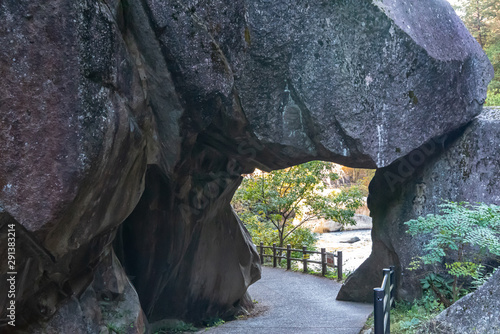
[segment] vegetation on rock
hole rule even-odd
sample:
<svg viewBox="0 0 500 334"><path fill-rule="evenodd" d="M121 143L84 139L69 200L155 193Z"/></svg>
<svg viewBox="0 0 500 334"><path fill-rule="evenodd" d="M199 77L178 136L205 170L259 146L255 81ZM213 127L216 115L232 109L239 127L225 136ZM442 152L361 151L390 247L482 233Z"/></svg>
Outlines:
<svg viewBox="0 0 500 334"><path fill-rule="evenodd" d="M486 105L491 106L496 106L500 105L500 14L500 2L497 0L461 0L457 8L457 12L461 17L469 31L476 39L486 53L494 68L495 75L488 87L488 96L486 101Z"/></svg>
<svg viewBox="0 0 500 334"><path fill-rule="evenodd" d="M405 223L409 228L407 232L414 236L428 236L423 245L424 254L414 260L415 268L425 265L433 265L432 269L429 275L422 280L423 288L432 290L443 304L447 307L470 290L460 291L464 288L471 287L466 285L471 280L478 280L485 276L485 268L480 261L486 257L500 256L500 207L495 205L489 205L482 203L474 205L465 202L461 203L446 202L440 205L442 215L435 215L431 214ZM435 270L441 266L444 261L444 268L441 272ZM446 279L446 275L452 279Z"/></svg>
<svg viewBox="0 0 500 334"><path fill-rule="evenodd" d="M474 205L465 202L461 203L446 202L440 205L442 215L430 215L409 221L405 223L409 228L407 232L414 236L426 236L423 246L423 255L414 259L413 269L424 267L426 276L421 280L424 297L411 303L402 301L397 304L391 316L391 333L413 333L419 330L425 332L425 328L436 315L460 298L485 282L496 269L487 268L480 263L482 258L500 256L500 206L479 203Z"/></svg>

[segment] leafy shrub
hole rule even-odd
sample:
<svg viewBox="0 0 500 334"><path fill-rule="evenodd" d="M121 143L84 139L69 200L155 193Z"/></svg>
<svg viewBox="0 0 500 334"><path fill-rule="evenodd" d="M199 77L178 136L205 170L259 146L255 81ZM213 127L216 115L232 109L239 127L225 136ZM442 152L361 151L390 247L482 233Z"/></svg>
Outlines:
<svg viewBox="0 0 500 334"><path fill-rule="evenodd" d="M205 326L210 327L216 327L221 325L225 323L226 322L222 319L217 317L213 318L211 318L207 320L204 322Z"/></svg>
<svg viewBox="0 0 500 334"><path fill-rule="evenodd" d="M474 205L465 202L461 203L447 202L440 205L442 215L431 214L405 223L409 228L407 232L414 236L423 234L428 236L423 248L425 254L417 258L413 263L413 269L418 268L422 265L439 265L444 261L448 261L444 266L444 272L453 278L451 282L440 275L431 274L422 281L424 288L431 289L445 306L449 306L463 294L462 286L463 282L459 285L459 278L469 278L476 280L483 276L485 267L478 263L480 257L489 256L500 256L500 207L481 203ZM449 295L450 283L451 285L451 296ZM471 248L475 251L467 251Z"/></svg>
<svg viewBox="0 0 500 334"><path fill-rule="evenodd" d="M253 240L254 244L259 245L261 241L266 246L272 246L273 242L279 245L279 232L273 227L268 225L264 222L255 221L255 222L246 225ZM291 248L300 249L304 246L309 250L316 251L315 245L317 240L317 234L306 228L299 227L291 234L287 240L287 244L291 244ZM291 256L294 257L302 257L302 254L298 254L297 252L293 252ZM267 254L270 254L270 250L267 250Z"/></svg>
<svg viewBox="0 0 500 334"><path fill-rule="evenodd" d="M500 94L495 94L492 90L488 89L487 96L487 98L485 102L485 106L500 106Z"/></svg>
<svg viewBox="0 0 500 334"><path fill-rule="evenodd" d="M411 303L403 301L397 302L395 307L391 312L391 333L395 334L404 333L414 333L423 324L432 319L444 309L443 305L437 301L435 296L431 293L425 292L422 298Z"/></svg>

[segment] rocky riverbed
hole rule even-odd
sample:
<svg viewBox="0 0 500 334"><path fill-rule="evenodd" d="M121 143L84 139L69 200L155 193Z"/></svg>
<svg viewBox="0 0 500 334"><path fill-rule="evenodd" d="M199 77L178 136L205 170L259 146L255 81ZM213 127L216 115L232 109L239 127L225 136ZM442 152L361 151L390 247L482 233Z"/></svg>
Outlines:
<svg viewBox="0 0 500 334"><path fill-rule="evenodd" d="M358 268L365 259L370 255L372 246L371 235L371 230L355 230L351 231L333 232L320 234L320 236L316 244L318 249L323 248L328 252L343 251L343 265L344 271L351 272ZM361 240L359 241L351 243L347 242L357 237Z"/></svg>

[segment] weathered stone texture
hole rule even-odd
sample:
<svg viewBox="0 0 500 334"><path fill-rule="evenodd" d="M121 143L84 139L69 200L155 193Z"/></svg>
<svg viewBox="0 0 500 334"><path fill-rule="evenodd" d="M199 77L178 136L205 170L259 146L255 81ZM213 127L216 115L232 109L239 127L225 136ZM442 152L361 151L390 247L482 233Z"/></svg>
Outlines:
<svg viewBox="0 0 500 334"><path fill-rule="evenodd" d="M406 233L407 227L402 223L423 215L439 213L438 205L445 200L457 202L466 201L471 203L482 202L500 205L500 110L496 108L486 108L468 127L427 144L386 168L378 170L370 186L370 196L368 202L373 220L372 238L373 242L373 251L369 259L363 264L346 284L339 295L340 299L369 301L373 298L371 289L378 284L383 266L396 265L398 269L399 287L399 296L411 301L420 294L419 276L421 272L407 270L413 258L421 253L423 238L413 237Z"/></svg>
<svg viewBox="0 0 500 334"><path fill-rule="evenodd" d="M158 0L42 1L6 0L0 3L0 157L0 257L4 258L7 224L15 224L18 244L16 269L20 274L16 303L25 310L18 325L49 323L56 328L67 312L88 313L94 302L84 303L90 284L98 284L104 274L96 271L110 253L113 239L118 257L135 286L146 316L154 321L173 316L194 320L221 315L233 315L249 303L246 288L260 276L258 258L247 232L228 204L244 173L258 167L268 171L319 158L359 167L379 167L378 178L399 159L437 137L462 127L479 114L493 70L486 57L445 0L422 0L418 6L408 1L295 1L233 0L199 1ZM404 257L395 240L405 234L393 227L403 214L383 222L383 205L374 215L374 253L382 262ZM122 268L115 265L112 276L122 278L122 283L111 287L112 295L130 296ZM371 189L372 197L398 201L405 188L398 184L398 195L379 196L383 182ZM4 289L6 264L0 261L0 291ZM0 294L2 313L8 300ZM407 197L416 192L408 181ZM431 204L421 199L422 213ZM61 331L77 331L68 326Z"/></svg>
<svg viewBox="0 0 500 334"><path fill-rule="evenodd" d="M140 198L146 166L146 138L154 133L151 116L147 114L146 101L139 74L108 6L99 2L44 1L35 3L27 1L6 1L1 4L1 55L0 72L4 75L0 85L1 96L0 131L2 161L0 165L0 223L2 232L1 255L6 259L6 236L7 224L14 224L16 236L17 306L17 329L40 320L48 320L70 296L79 295L93 279L95 268L114 238L114 230L130 213ZM2 292L5 286L6 262L2 261L0 265ZM1 294L0 299L3 320L7 296Z"/></svg>
<svg viewBox="0 0 500 334"><path fill-rule="evenodd" d="M195 175L187 175L182 172L176 175L177 187L186 189L175 193L164 180L158 169L153 167L149 169L146 178L146 189L139 203L134 211L123 224L116 241L116 248L127 272L131 276L149 320L153 322L163 319L166 315L197 322L208 316L228 317L238 313L243 306L250 307L245 296L247 287L260 278L259 258L248 232L232 210L229 202L241 180L238 174L230 175L223 171L214 173L220 166L211 165L207 170L197 169Z"/></svg>
<svg viewBox="0 0 500 334"><path fill-rule="evenodd" d="M129 281L113 252L106 253L96 269L93 283L78 296L74 296L58 305L58 309L54 316L41 326L35 323L25 332L35 334L70 333L78 334L99 333L107 333L111 331L128 334L139 333L146 333L148 323L142 310L137 293Z"/></svg>

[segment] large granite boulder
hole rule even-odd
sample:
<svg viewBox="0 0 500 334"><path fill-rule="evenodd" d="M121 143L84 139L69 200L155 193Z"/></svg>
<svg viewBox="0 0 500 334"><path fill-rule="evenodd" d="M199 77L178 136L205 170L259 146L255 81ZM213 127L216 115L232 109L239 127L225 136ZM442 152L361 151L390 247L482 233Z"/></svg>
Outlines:
<svg viewBox="0 0 500 334"><path fill-rule="evenodd" d="M256 0L216 1L212 2L186 1L182 5L176 1L147 0L152 26L168 58L174 60L169 66L186 103L195 107L199 128L213 127L220 108L226 118L241 122L243 116L249 122L247 129L259 140L257 160L266 169L281 168L312 159L322 159L359 167L384 167L435 137L451 131L466 123L479 113L492 72L491 66L478 44L469 34L446 0L403 1L342 1L296 2ZM227 135L227 125L217 130ZM240 143L245 133L238 133L236 138Z"/></svg>
<svg viewBox="0 0 500 334"><path fill-rule="evenodd" d="M131 212L139 200L144 186L144 175L147 164L147 142L154 134L153 118L147 107L147 98L136 62L120 31L113 14L105 4L92 1L4 1L0 6L0 51L1 55L0 110L0 229L1 233L0 248L0 291L6 291L6 272L16 271L16 329L50 319L72 297L78 298L92 282L98 265L110 251L116 228ZM14 269L7 267L7 230L12 226L16 237ZM0 293L1 330L9 329L4 322L6 306L12 299Z"/></svg>
<svg viewBox="0 0 500 334"><path fill-rule="evenodd" d="M468 127L430 142L395 162L391 166L378 170L370 185L370 195L368 203L373 219L373 227L372 231L373 249L371 256L367 259L341 289L338 298L346 300L369 301L373 299L372 289L380 284L382 268L392 265L397 265L399 289L399 297L411 301L421 293L419 278L423 272L408 270L411 260L421 252L423 239L406 234L407 226L402 223L423 215L439 213L438 205L445 200L458 202L465 201L472 203L481 202L500 205L500 108L486 108Z"/></svg>
<svg viewBox="0 0 500 334"><path fill-rule="evenodd" d="M110 258L112 241L118 256L135 287L145 315L152 321L173 316L195 321L208 317L232 315L249 305L246 288L260 276L257 253L246 231L228 204L243 174L259 167L268 171L319 158L358 167L385 167L436 137L460 128L480 112L492 70L483 52L445 0L422 0L418 6L406 1L308 1L220 0L207 2L167 0L124 1L23 1L5 0L0 6L0 73L0 156L0 258L7 258L7 231L12 223L16 232L16 301L18 326L57 326L69 311L87 315L103 293L94 298L89 288L100 280L99 265ZM0 292L6 287L7 262L0 262ZM132 300L135 293L123 288L113 298ZM0 319L5 319L8 298L2 293ZM390 256L397 253L380 243L374 243ZM133 323L143 324L136 307ZM122 267L116 266L113 272L124 279Z"/></svg>
<svg viewBox="0 0 500 334"><path fill-rule="evenodd" d="M186 193L175 193L165 182L161 173L155 168L150 168L146 176L146 189L137 207L123 224L116 241L116 246L119 256L141 299L141 305L151 322L159 321L167 316L197 322L211 316L216 317L228 318L253 305L246 293L248 286L260 278L260 268L256 251L248 232L233 211L229 203L240 182L240 178L213 172L218 166L211 165L206 171L198 168L195 175L186 175L180 171L176 178L179 187L186 189ZM206 181L213 178L212 182L207 185ZM214 178L216 174L221 176Z"/></svg>

